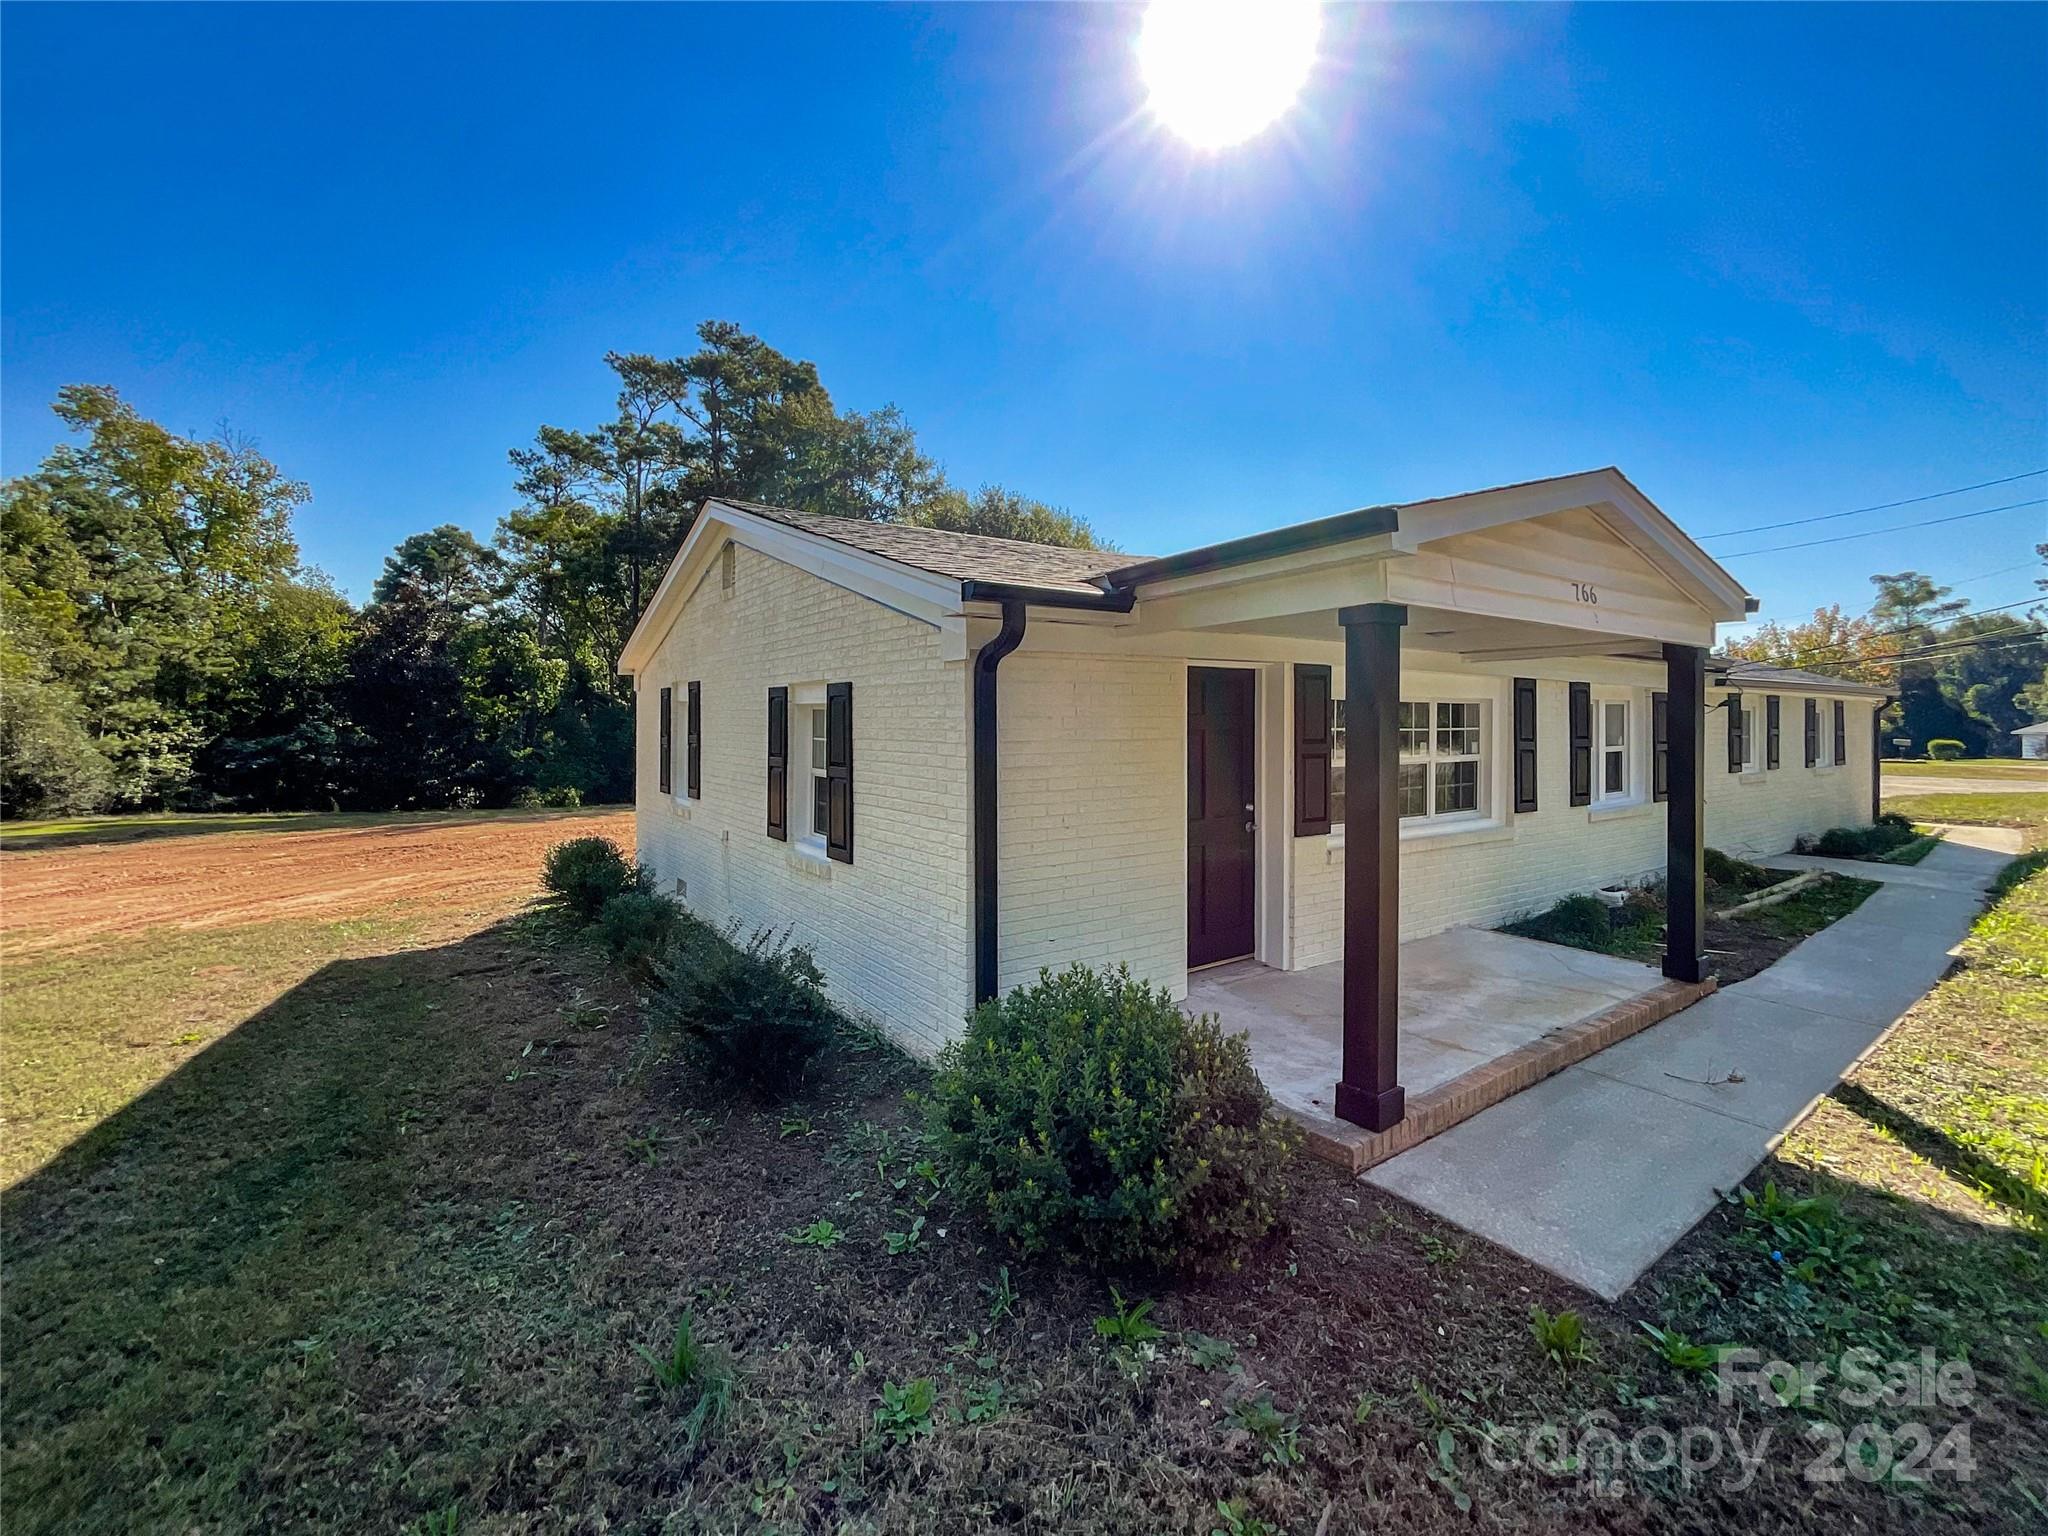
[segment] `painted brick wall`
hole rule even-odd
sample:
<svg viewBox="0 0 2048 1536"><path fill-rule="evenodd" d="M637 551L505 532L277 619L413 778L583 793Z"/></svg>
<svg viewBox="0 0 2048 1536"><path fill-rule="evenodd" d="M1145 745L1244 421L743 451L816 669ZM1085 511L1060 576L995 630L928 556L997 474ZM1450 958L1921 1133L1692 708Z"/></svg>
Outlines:
<svg viewBox="0 0 2048 1536"><path fill-rule="evenodd" d="M1662 803L1607 812L1569 805L1566 681L1539 680L1539 811L1509 818L1508 828L1460 840L1403 842L1401 875L1402 938L1417 938L1460 924L1490 925L1548 905L1563 895L1661 874L1665 863L1665 817ZM1755 856L1785 851L1799 834L1870 821L1870 701L1847 701L1848 761L1840 766L1803 767L1802 696L1786 694L1783 707L1780 768L1752 776L1726 772L1726 710L1709 710L1706 756L1707 844L1733 854ZM1292 967L1301 968L1340 959L1342 922L1342 845L1316 835L1292 840ZM1647 690L1643 691L1635 718L1647 722Z"/></svg>
<svg viewBox="0 0 2048 1536"><path fill-rule="evenodd" d="M1003 756L999 799L1003 898L998 977L1004 990L1031 979L1041 967L1122 962L1180 996L1185 990L1185 833L1186 671L1179 660L1032 653L1026 644L999 671Z"/></svg>
<svg viewBox="0 0 2048 1536"><path fill-rule="evenodd" d="M722 592L715 562L637 682L638 856L654 869L665 894L682 878L687 906L712 922L788 928L814 951L836 1002L884 1028L907 1047L926 1054L958 1032L971 1000L966 666L941 660L937 630L756 551L739 547L733 593ZM794 838L809 809L808 744L792 704L788 844L765 833L767 688L852 681L856 812L855 862L845 866L802 851ZM674 686L675 787L683 789L684 685L702 681L702 799L687 805L659 792L658 689Z"/></svg>

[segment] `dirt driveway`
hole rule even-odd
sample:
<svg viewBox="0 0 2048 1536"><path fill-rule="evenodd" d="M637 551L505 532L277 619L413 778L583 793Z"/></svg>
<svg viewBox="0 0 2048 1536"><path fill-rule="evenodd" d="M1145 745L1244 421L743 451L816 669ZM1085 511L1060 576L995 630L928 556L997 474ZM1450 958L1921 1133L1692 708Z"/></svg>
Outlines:
<svg viewBox="0 0 2048 1536"><path fill-rule="evenodd" d="M0 952L13 957L61 953L149 930L201 930L286 918L336 920L418 904L455 916L493 917L534 889L544 849L568 837L600 834L632 846L633 820L630 810L604 809L581 812L462 814L381 819L341 828L260 833L199 831L138 841L7 852L0 856Z"/></svg>

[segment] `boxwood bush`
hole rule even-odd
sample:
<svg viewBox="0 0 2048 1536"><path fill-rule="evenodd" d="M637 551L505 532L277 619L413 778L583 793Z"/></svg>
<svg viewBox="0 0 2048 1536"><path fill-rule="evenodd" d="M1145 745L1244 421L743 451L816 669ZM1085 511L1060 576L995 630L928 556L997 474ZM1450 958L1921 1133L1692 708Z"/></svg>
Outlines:
<svg viewBox="0 0 2048 1536"><path fill-rule="evenodd" d="M773 1098L789 1093L832 1037L836 1014L823 989L824 977L808 948L790 943L787 934L763 928L741 944L736 926L723 931L684 915L673 940L653 963L655 986L647 1008L651 1028L672 1033L708 1076L740 1085L759 1096Z"/></svg>
<svg viewBox="0 0 2048 1536"><path fill-rule="evenodd" d="M604 903L597 925L611 953L629 969L645 976L663 949L676 934L685 918L681 908L672 900L649 891L635 889L617 893Z"/></svg>
<svg viewBox="0 0 2048 1536"><path fill-rule="evenodd" d="M1948 738L1931 739L1927 744L1928 758L1935 761L1955 761L1963 758L1966 750L1965 743L1960 740Z"/></svg>
<svg viewBox="0 0 2048 1536"><path fill-rule="evenodd" d="M650 881L638 865L610 840L599 837L584 837L567 841L550 848L545 856L542 878L543 886L573 918L586 923L598 918L608 901L624 892L648 890Z"/></svg>
<svg viewBox="0 0 2048 1536"><path fill-rule="evenodd" d="M1047 1256L1095 1268L1228 1269L1274 1224L1285 1193L1284 1171L1298 1138L1290 1124L1269 1115L1270 1097L1253 1071L1245 1036L1224 1036L1212 1018L1188 1019L1165 991L1131 979L1125 967L1100 972L1078 964L984 1005L971 1016L965 1037L943 1051L925 1098L928 1148L948 1171L961 1198L1025 1256Z"/></svg>

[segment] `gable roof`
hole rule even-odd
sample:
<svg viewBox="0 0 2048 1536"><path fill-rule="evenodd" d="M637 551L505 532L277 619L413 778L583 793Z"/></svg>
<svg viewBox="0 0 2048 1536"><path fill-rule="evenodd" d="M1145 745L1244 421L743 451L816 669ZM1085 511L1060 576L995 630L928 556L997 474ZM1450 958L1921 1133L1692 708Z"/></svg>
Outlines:
<svg viewBox="0 0 2048 1536"><path fill-rule="evenodd" d="M903 524L876 523L845 517L815 514L758 503L722 498L717 503L936 575L968 582L1007 584L1043 591L1098 596L1105 590L1101 577L1113 568L1132 562L1133 556L1112 551L1075 549Z"/></svg>
<svg viewBox="0 0 2048 1536"><path fill-rule="evenodd" d="M2010 733L2019 736L2028 736L2048 734L2048 721L2030 723L2017 729Z"/></svg>
<svg viewBox="0 0 2048 1536"><path fill-rule="evenodd" d="M1743 689L1825 693L1829 695L1890 698L1892 694L1887 689L1799 669L1777 667L1745 660L1729 658L1712 658L1712 664L1718 668L1725 667L1726 686Z"/></svg>
<svg viewBox="0 0 2048 1536"><path fill-rule="evenodd" d="M1573 508L1586 508L1712 618L1732 621L1757 607L1739 583L1613 467L1397 505L1369 507L1153 559L1112 551L1074 549L902 524L875 523L730 498L708 498L628 639L618 665L623 673L636 671L641 653L671 620L673 606L720 537L749 542L818 568L822 574L932 623L957 618L964 603L1006 601L1130 613L1141 588L1190 574L1301 555L1313 559L1342 558L1341 546L1377 538L1393 554L1421 553L1432 541ZM1880 691L1805 674L1784 687L1876 694Z"/></svg>

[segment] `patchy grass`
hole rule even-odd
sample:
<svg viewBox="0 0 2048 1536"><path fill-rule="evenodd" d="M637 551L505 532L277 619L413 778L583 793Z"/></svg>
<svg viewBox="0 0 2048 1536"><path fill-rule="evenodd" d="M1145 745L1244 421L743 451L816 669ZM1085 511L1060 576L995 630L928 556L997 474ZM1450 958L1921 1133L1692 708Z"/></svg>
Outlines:
<svg viewBox="0 0 2048 1536"><path fill-rule="evenodd" d="M1881 767L1882 777L1905 779L1913 778L2011 780L2048 780L2048 760L2024 760L2016 758L1986 758L1948 761L1915 760L1911 761L1883 760Z"/></svg>
<svg viewBox="0 0 2048 1536"><path fill-rule="evenodd" d="M1884 809L1904 814L1918 823L1997 826L2019 828L2035 828L2048 813L2048 794L2039 793L1929 794L1886 799Z"/></svg>
<svg viewBox="0 0 2048 1536"><path fill-rule="evenodd" d="M281 924L204 934L215 955L104 944L105 980L84 961L35 960L40 988L129 1011L133 1039L177 1039L205 962L240 967L248 987L207 1006L204 1041L154 1060L3 1196L8 1387L0 1409L12 1530L596 1531L1449 1531L1636 1532L2024 1528L2048 1479L2048 1425L2021 1361L2048 1365L2048 1343L2014 1331L2040 1310L2039 1241L2015 1219L1953 1221L1932 1205L1890 1204L1896 1237L1850 1191L1842 1209L1893 1267L1879 1285L1792 1292L1747 1209L1726 1210L1621 1306L1610 1306L1336 1171L1301 1162L1282 1228L1234 1274L1196 1283L1097 1280L1012 1259L930 1170L904 1095L923 1071L866 1036L841 1036L798 1103L758 1110L645 1048L633 999L588 941L509 910L478 926L463 907L341 933ZM1974 1480L1808 1482L1807 1415L1718 1402L1677 1342L1651 1340L1645 1320L1702 1344L1732 1342L1797 1361L1820 1339L1882 1337L1912 1349L1968 1344L1987 1385L1971 1420ZM1625 1439L1649 1428L1777 1433L1751 1481L1628 1468L1614 1489L1515 1460L1535 1425L1576 1433L1599 1415ZM35 1047L52 1082L77 1085L118 1052L97 1025L70 1032L41 1004ZM1965 1081L1984 1043L1969 1041L1942 1104L1995 1099L2024 1074ZM1914 1100L1916 1116L1967 1131L1963 1111ZM1986 1119L1980 1156L2018 1173ZM1959 1265L1929 1234L1986 1245Z"/></svg>
<svg viewBox="0 0 2048 1536"><path fill-rule="evenodd" d="M1924 860L1943 839L1938 831L1926 831L1916 826L1912 839L1876 856L1874 861L1895 865L1916 865Z"/></svg>
<svg viewBox="0 0 2048 1536"><path fill-rule="evenodd" d="M556 818L568 813L552 809L503 809L462 811L209 814L169 813L0 822L0 849L20 853L59 848L125 844L166 838L288 831L350 830L377 827L458 827L484 821ZM585 807L580 810L593 815L616 814L620 807Z"/></svg>
<svg viewBox="0 0 2048 1536"><path fill-rule="evenodd" d="M1782 902L1729 916L1710 915L1706 925L1706 944L1721 982L1727 986L1759 973L1805 939L1850 913L1880 887L1877 882L1829 873ZM1662 888L1653 886L1634 893L1619 909L1595 911L1588 898L1569 898L1546 911L1502 926L1504 932L1650 963L1659 958L1666 940ZM1710 913L1791 876L1791 872L1770 870L1725 859L1720 879L1707 882Z"/></svg>
<svg viewBox="0 0 2048 1536"><path fill-rule="evenodd" d="M1964 947L1961 963L1789 1137L1738 1197L1656 1270L1643 1298L1689 1338L1762 1343L1788 1361L1833 1361L1855 1347L1898 1361L1924 1346L1944 1360L1967 1360L1976 1384L1967 1411L1902 1404L1861 1409L1825 1381L1802 1414L1847 1426L1863 1419L1903 1435L1907 1422L1928 1422L1940 1437L1960 1423L1979 1461L1978 1480L2001 1486L2015 1517L2038 1529L2048 1478L2039 1450L2048 1444L2048 1246L2048 853L2015 861ZM1982 1447L2018 1436L2035 1450L1995 1468L1984 1465Z"/></svg>

